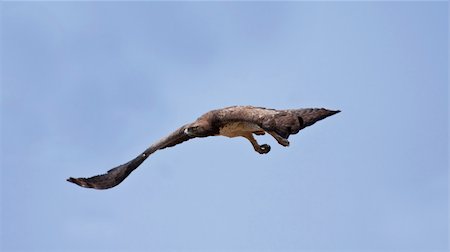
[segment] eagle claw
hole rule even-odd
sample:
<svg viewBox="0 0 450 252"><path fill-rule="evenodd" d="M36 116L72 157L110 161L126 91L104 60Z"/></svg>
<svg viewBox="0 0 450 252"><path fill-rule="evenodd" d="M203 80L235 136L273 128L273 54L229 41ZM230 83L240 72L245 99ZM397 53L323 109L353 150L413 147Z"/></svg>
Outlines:
<svg viewBox="0 0 450 252"><path fill-rule="evenodd" d="M260 148L256 151L261 154L265 154L269 152L271 150L271 146L267 144L263 144L259 146Z"/></svg>
<svg viewBox="0 0 450 252"><path fill-rule="evenodd" d="M278 140L277 138L277 140L279 144L285 147L288 147L290 144L288 140L283 138L283 139Z"/></svg>

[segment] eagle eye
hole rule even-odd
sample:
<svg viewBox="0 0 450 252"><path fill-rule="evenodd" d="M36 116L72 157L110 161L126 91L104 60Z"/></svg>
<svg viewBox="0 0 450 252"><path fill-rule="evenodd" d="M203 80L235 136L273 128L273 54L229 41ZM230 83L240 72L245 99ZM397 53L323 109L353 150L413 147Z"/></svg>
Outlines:
<svg viewBox="0 0 450 252"><path fill-rule="evenodd" d="M197 134L199 130L199 126L197 125L195 126L191 126L185 129L184 132L186 134L192 136L197 136Z"/></svg>

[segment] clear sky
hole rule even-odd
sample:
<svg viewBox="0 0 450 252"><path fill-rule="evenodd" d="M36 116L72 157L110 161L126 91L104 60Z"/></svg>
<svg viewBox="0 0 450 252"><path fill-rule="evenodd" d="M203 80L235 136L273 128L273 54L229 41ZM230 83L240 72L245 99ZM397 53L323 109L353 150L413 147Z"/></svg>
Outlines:
<svg viewBox="0 0 450 252"><path fill-rule="evenodd" d="M1 9L1 251L284 251L448 251L448 189L448 2L283 2L244 3L240 2L82 2L2 2ZM268 136L259 137L259 142L273 145L269 155L258 155L246 140L215 137L194 140L156 153L118 187L104 191L83 189L65 181L68 176L89 176L101 173L134 157L155 141L207 111L231 105L251 105L279 108L324 107L343 111L291 137L291 146L285 149Z"/></svg>

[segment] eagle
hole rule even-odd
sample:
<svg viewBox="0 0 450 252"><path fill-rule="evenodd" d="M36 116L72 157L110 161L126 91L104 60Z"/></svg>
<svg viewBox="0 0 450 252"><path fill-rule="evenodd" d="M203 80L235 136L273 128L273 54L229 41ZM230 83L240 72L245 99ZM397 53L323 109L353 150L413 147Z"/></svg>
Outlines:
<svg viewBox="0 0 450 252"><path fill-rule="evenodd" d="M76 178L70 177L67 181L74 183L82 187L98 189L108 189L116 186L122 182L127 176L144 162L150 155L159 150L165 149L195 138L202 138L211 136L242 137L248 139L254 150L260 154L267 154L272 148L267 144L259 144L253 135L263 135L266 133L270 134L279 144L286 147L290 144L288 140L289 136L297 133L304 128L312 125L316 122L330 116L340 112L339 110L330 110L322 108L311 108L279 110L260 107L246 106L233 106L207 112L191 123L186 124L182 126L169 135L161 139L149 147L139 155L130 161L111 169L107 173L87 178Z"/></svg>

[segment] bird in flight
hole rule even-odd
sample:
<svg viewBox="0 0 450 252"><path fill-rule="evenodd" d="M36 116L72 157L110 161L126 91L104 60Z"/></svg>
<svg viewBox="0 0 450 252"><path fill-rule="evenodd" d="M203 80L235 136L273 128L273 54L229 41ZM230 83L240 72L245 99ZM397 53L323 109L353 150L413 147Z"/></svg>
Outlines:
<svg viewBox="0 0 450 252"><path fill-rule="evenodd" d="M194 138L200 138L212 136L241 137L248 139L255 151L261 154L265 154L269 152L271 148L269 145L265 144L260 145L253 136L267 133L274 137L279 144L286 147L289 146L288 136L296 134L302 129L312 125L316 122L341 111L338 110L329 110L322 108L290 109L286 110L280 110L249 106L233 106L225 108L209 111L201 116L193 122L182 126L169 135L161 139L152 145L137 157L126 163L118 166L110 170L105 174L95 176L88 178L70 178L66 180L85 188L104 189L112 188L120 183L134 170L140 165L153 153L164 148L171 147Z"/></svg>

